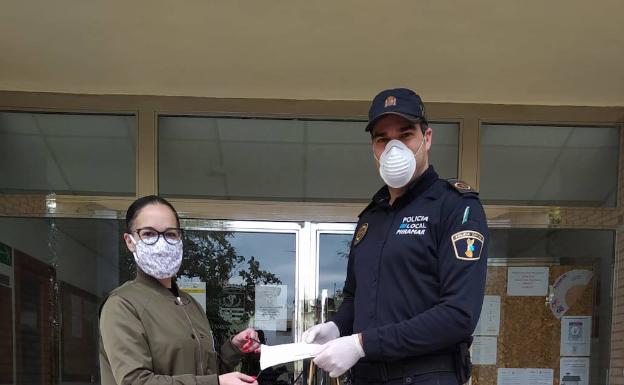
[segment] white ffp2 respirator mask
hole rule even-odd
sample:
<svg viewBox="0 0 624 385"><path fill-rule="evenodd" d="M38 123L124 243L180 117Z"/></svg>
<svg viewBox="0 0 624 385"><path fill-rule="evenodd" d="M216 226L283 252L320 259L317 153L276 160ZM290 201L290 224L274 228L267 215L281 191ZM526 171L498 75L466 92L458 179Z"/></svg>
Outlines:
<svg viewBox="0 0 624 385"><path fill-rule="evenodd" d="M415 156L425 142L425 138L414 154L404 143L399 140L394 139L388 142L384 150L379 159L379 172L382 179L389 187L396 188L401 188L405 186L409 183L413 176L417 166L417 162Z"/></svg>

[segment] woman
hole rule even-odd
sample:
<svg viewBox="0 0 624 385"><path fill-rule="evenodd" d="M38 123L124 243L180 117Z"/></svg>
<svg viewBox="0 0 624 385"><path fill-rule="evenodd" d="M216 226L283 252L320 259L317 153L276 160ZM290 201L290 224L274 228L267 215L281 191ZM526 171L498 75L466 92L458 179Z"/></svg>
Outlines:
<svg viewBox="0 0 624 385"><path fill-rule="evenodd" d="M172 278L176 275L182 261L182 233L177 213L171 204L164 199L156 196L146 196L135 201L128 209L126 216L127 232L124 237L128 249L133 253L137 266L137 277L112 291L101 308L100 323L100 365L102 385L142 384L245 385L257 385L255 378L232 370L245 353L257 352L259 348L257 332L250 328L243 331L221 346L219 354L215 351L212 333L204 310L191 296L179 290Z"/></svg>

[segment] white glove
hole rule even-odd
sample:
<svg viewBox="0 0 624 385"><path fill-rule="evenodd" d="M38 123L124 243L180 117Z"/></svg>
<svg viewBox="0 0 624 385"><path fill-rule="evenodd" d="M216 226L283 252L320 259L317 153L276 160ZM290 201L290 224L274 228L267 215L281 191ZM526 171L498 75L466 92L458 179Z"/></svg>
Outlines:
<svg viewBox="0 0 624 385"><path fill-rule="evenodd" d="M318 324L310 328L303 333L302 338L303 342L307 343L311 343L324 344L341 336L338 328L336 324L332 321Z"/></svg>
<svg viewBox="0 0 624 385"><path fill-rule="evenodd" d="M361 358L365 356L358 333L352 335L338 338L323 345L323 350L314 358L313 362L319 367L330 373L330 377L337 377L343 374L354 365Z"/></svg>

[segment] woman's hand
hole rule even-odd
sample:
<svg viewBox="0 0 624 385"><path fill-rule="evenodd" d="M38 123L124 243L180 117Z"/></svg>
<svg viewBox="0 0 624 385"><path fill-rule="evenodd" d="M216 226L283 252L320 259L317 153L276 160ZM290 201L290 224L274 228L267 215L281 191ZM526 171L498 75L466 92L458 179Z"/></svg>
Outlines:
<svg viewBox="0 0 624 385"><path fill-rule="evenodd" d="M252 328L248 328L235 335L232 339L232 343L240 350L244 353L252 353L250 352L259 353L260 351L260 343L258 340L258 333Z"/></svg>
<svg viewBox="0 0 624 385"><path fill-rule="evenodd" d="M219 376L219 385L249 385L247 384L255 385L259 385L255 377L249 376L239 372L233 372L225 374Z"/></svg>

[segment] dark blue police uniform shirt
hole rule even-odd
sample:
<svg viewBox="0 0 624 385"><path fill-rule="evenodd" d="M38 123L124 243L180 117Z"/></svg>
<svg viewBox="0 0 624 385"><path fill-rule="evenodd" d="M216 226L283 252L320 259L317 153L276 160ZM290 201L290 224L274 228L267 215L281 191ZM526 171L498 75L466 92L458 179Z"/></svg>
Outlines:
<svg viewBox="0 0 624 385"><path fill-rule="evenodd" d="M454 351L456 344L470 337L476 326L483 302L487 263L487 225L484 211L476 193L459 191L449 182L440 178L431 166L390 206L387 186L382 188L374 197L372 202L361 214L351 246L344 289L344 300L333 319L343 336L355 333L362 333L365 361L390 361L437 352Z"/></svg>

